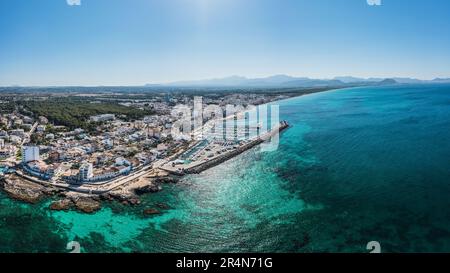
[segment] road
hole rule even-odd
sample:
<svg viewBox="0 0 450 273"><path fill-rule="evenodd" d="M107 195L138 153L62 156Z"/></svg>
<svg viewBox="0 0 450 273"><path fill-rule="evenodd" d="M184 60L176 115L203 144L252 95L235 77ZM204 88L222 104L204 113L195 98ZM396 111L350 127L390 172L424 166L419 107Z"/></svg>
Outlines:
<svg viewBox="0 0 450 273"><path fill-rule="evenodd" d="M35 122L32 127L28 133L25 133L25 136L23 140L22 141L20 148L22 148L25 144L29 142L32 134L33 134L39 124L37 123L39 122Z"/></svg>

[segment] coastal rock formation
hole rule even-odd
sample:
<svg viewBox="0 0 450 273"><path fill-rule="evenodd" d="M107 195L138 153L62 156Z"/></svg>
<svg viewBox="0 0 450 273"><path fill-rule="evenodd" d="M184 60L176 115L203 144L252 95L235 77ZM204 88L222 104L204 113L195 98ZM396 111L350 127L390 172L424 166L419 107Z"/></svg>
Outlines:
<svg viewBox="0 0 450 273"><path fill-rule="evenodd" d="M11 198L30 203L37 203L47 196L53 196L59 198L48 206L50 210L59 211L66 211L72 209L76 209L82 212L89 213L93 213L101 209L101 201L117 201L125 205L139 205L141 202L139 195L158 192L162 190L161 183L176 183L178 180L168 176L154 179L148 177L137 180L132 183L127 184L112 191L99 195L95 195L65 190L54 186L48 186L33 182L13 174L0 179L0 188L4 190ZM152 215L161 213L156 209L146 209L144 215ZM169 208L166 204L156 204L157 208L164 210Z"/></svg>
<svg viewBox="0 0 450 273"><path fill-rule="evenodd" d="M137 205L141 203L141 201L137 198L131 198L128 200L128 204L133 205Z"/></svg>
<svg viewBox="0 0 450 273"><path fill-rule="evenodd" d="M137 195L134 193L122 190L116 190L118 191L114 191L107 193L103 194L99 196L99 200L112 202L113 201L117 201L125 205L137 205L141 203L141 202Z"/></svg>
<svg viewBox="0 0 450 273"><path fill-rule="evenodd" d="M94 198L85 197L81 197L79 198L78 198L74 201L75 205L76 208L81 211L87 213L92 213L101 209L101 203L96 200L92 199Z"/></svg>
<svg viewBox="0 0 450 273"><path fill-rule="evenodd" d="M147 193L154 193L162 190L162 187L158 185L152 184L147 184L149 185L142 186L138 188L135 188L134 191L137 195L141 195Z"/></svg>
<svg viewBox="0 0 450 273"><path fill-rule="evenodd" d="M99 195L95 195L72 191L68 191L64 189L49 185L48 186L25 179L13 174L0 179L0 186L11 198L30 203L37 203L47 196L53 196L59 198L48 206L50 210L59 211L66 211L71 209L75 209L87 213L93 213L101 209L101 201L116 201L126 205L130 205L135 206L141 203L139 196L148 193L153 193L161 191L163 183L175 183L178 181L175 177L167 176L154 178L150 177L141 178L107 193ZM157 209L152 208L144 211L144 215L152 215L161 213L158 209L163 210L170 209L167 205L161 203L155 205Z"/></svg>
<svg viewBox="0 0 450 273"><path fill-rule="evenodd" d="M71 199L63 199L61 200L55 201L50 205L50 209L53 210L59 211L63 210L67 210L71 209L74 204Z"/></svg>
<svg viewBox="0 0 450 273"><path fill-rule="evenodd" d="M179 180L175 178L170 176L165 176L167 177L159 177L155 179L155 182L159 184L164 183L177 183L178 181Z"/></svg>
<svg viewBox="0 0 450 273"><path fill-rule="evenodd" d="M113 199L121 202L131 200L129 199L134 198L136 197L134 193L123 190L121 191L114 191L109 193L110 197L113 198Z"/></svg>
<svg viewBox="0 0 450 273"><path fill-rule="evenodd" d="M44 186L34 183L28 181L20 178L16 176L11 176L7 179L3 179L1 183L3 189L11 198L25 202L30 203L36 203L40 201L44 195L45 190L46 191Z"/></svg>
<svg viewBox="0 0 450 273"><path fill-rule="evenodd" d="M170 209L170 206L164 203L157 203L156 206L161 209L166 210Z"/></svg>
<svg viewBox="0 0 450 273"><path fill-rule="evenodd" d="M162 213L158 210L153 208L148 208L150 209L146 209L143 211L144 215L148 215L146 216L152 215L156 215Z"/></svg>
<svg viewBox="0 0 450 273"><path fill-rule="evenodd" d="M136 198L132 198L132 199L122 201L121 203L124 205L138 205L142 202L140 200Z"/></svg>
<svg viewBox="0 0 450 273"><path fill-rule="evenodd" d="M63 190L52 186L45 186L47 187L43 187L43 194L45 194L47 196L54 196L59 194L63 192ZM33 184L35 184L34 182Z"/></svg>
<svg viewBox="0 0 450 273"><path fill-rule="evenodd" d="M112 201L114 200L113 196L109 193L106 193L102 194L99 196L102 201Z"/></svg>

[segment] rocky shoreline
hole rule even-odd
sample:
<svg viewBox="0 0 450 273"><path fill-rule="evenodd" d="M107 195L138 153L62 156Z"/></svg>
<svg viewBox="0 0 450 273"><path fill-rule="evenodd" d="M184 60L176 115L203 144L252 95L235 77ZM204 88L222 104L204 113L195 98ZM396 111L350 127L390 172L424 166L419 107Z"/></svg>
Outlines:
<svg viewBox="0 0 450 273"><path fill-rule="evenodd" d="M47 198L54 198L55 200L49 206L49 210L62 211L76 210L85 213L93 213L101 209L103 202L118 202L124 205L129 205L133 206L141 204L140 196L145 194L158 192L162 190L162 184L171 183L177 183L179 179L168 176L164 177L143 177L107 193L99 195L93 195L74 192L51 186L45 186L22 178L14 174L10 174L0 179L0 189L4 191L10 198L26 203L35 204ZM156 208L148 208L143 211L144 215L155 215L161 212ZM165 204L157 207L161 209L166 209Z"/></svg>
<svg viewBox="0 0 450 273"><path fill-rule="evenodd" d="M15 175L8 175L10 176L0 179L0 185L1 189L9 196L13 199L25 202L34 204L39 202L46 196L52 196L61 193L61 189L53 187L46 187L42 185L25 180Z"/></svg>

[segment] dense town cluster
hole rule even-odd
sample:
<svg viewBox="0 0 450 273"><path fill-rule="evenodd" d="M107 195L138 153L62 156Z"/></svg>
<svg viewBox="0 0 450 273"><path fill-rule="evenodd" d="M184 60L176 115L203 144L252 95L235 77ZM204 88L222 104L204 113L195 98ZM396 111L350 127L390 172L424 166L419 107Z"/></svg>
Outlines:
<svg viewBox="0 0 450 273"><path fill-rule="evenodd" d="M10 124L15 124L20 120L26 125L31 124L29 131L23 128L19 129L4 130L0 132L2 138L0 142L2 159L11 167L19 165L26 173L42 179L56 181L60 180L73 183L96 182L104 181L131 172L133 168L137 169L150 163L157 158L165 156L170 149L174 149L184 143L171 142L169 139L171 118L156 116L130 122L121 121L111 114L93 116L92 120L101 121L103 133L96 135L89 135L82 129L78 128L73 130L54 133L45 132L50 125L45 117L39 117L36 121L29 117L15 114L2 116L2 120ZM38 145L29 141L33 133L47 140L46 145Z"/></svg>
<svg viewBox="0 0 450 273"><path fill-rule="evenodd" d="M96 125L96 131L88 131L82 128L73 129L50 122L47 116L37 116L32 113L24 114L22 110L11 113L5 113L0 116L0 159L2 163L1 172L11 171L54 183L78 184L93 183L106 183L117 177L126 176L132 173L152 164L155 160L166 157L186 148L189 144L188 140L180 139L174 139L171 135L171 129L177 118L171 115L171 110L178 104L193 106L193 96L181 95L171 96L166 95L148 99L130 99L124 100L116 99L115 102L123 106L140 109L149 108L155 113L136 120L125 119L121 114L105 113L91 116L85 121ZM210 96L203 97L204 107L211 104L223 107L227 105L257 105L287 97L283 95L238 94L230 94L225 96ZM92 103L102 103L102 101L93 99Z"/></svg>

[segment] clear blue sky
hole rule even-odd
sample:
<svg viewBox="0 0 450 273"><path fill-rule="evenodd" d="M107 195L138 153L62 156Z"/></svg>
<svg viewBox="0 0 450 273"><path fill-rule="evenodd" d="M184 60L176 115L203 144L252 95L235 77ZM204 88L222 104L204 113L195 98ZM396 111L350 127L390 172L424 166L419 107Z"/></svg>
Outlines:
<svg viewBox="0 0 450 273"><path fill-rule="evenodd" d="M450 0L382 0L382 6L369 6L365 0L81 0L81 6L69 6L65 0L0 0L0 85L134 85L237 75L256 77L280 74L326 78L343 75L370 77L410 76L425 79L450 76Z"/></svg>

